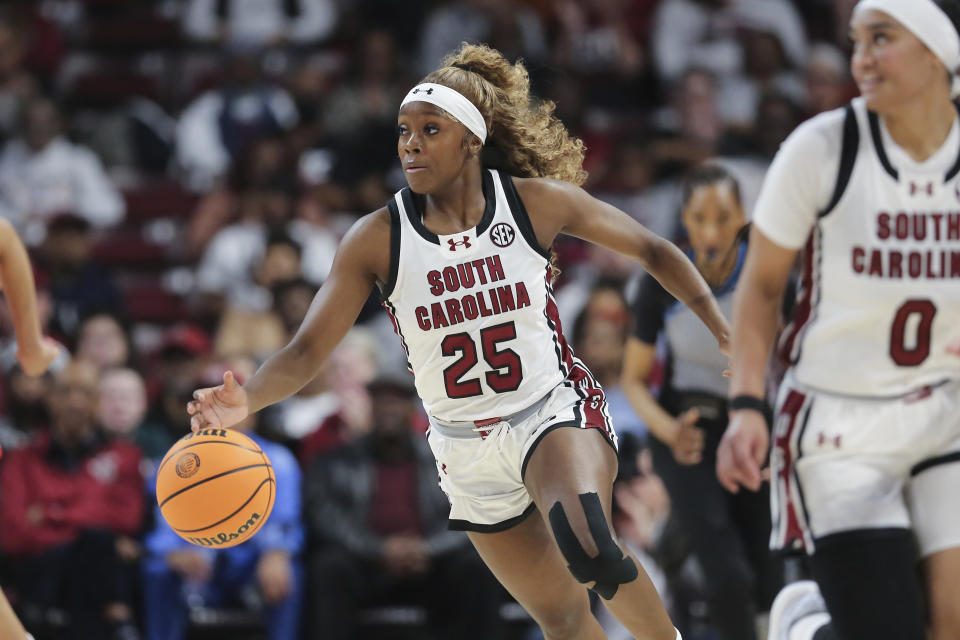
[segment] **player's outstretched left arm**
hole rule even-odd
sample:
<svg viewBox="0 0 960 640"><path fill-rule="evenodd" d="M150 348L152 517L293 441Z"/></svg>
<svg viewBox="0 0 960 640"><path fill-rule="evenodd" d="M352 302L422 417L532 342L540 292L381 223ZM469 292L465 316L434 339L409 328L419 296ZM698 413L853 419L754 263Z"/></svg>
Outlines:
<svg viewBox="0 0 960 640"><path fill-rule="evenodd" d="M280 401L297 392L316 376L322 364L354 323L377 280L384 282L389 271L390 249L390 224L388 211L384 208L358 220L341 242L329 276L317 293L299 329L287 345L267 359L254 375L241 386L228 372L222 385L194 391L193 400L187 404L192 430L229 427L266 406Z"/></svg>
<svg viewBox="0 0 960 640"><path fill-rule="evenodd" d="M0 218L0 281L10 309L17 341L17 357L25 373L35 376L44 373L61 351L54 341L43 337L39 320L32 270L26 250L12 226L7 220Z"/></svg>
<svg viewBox="0 0 960 640"><path fill-rule="evenodd" d="M543 246L548 247L559 232L575 236L637 260L674 297L695 312L715 337L722 351L727 354L730 327L709 287L693 264L673 243L658 236L618 209L593 197L581 188L569 183L547 179L517 180L517 187L525 203L538 238Z"/></svg>

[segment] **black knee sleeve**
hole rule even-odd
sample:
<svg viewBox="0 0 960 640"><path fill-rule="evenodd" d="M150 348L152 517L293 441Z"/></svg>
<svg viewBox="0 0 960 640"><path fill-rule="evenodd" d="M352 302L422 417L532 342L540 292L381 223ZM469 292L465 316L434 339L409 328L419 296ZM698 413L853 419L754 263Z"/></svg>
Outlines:
<svg viewBox="0 0 960 640"><path fill-rule="evenodd" d="M816 550L811 559L811 569L825 600L832 619L831 627L836 636L845 640L876 640L880 639L923 640L927 637L924 603L916 566L917 558L912 533L904 529L878 529L847 532L823 537L816 541ZM817 638L831 638L830 630L825 629Z"/></svg>
<svg viewBox="0 0 960 640"><path fill-rule="evenodd" d="M630 582L638 577L638 570L631 558L625 556L612 537L606 521L598 495L594 492L579 495L591 535L599 551L596 557L589 557L574 533L560 502L556 502L550 510L549 519L558 547L569 564L568 568L576 579L581 583L596 582L591 589L606 600L612 599L616 593L620 584Z"/></svg>

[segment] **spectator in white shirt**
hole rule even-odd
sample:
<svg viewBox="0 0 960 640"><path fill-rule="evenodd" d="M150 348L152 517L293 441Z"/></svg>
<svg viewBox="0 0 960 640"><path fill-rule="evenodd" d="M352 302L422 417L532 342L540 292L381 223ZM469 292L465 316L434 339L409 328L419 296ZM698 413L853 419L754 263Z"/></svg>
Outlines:
<svg viewBox="0 0 960 640"><path fill-rule="evenodd" d="M87 148L72 143L64 135L61 115L55 103L47 98L35 98L26 103L23 114L22 137L10 141L0 154L0 216L8 219L16 226L28 244L37 245L44 239L46 222L58 213L69 211L85 219L94 227L109 227L121 221L125 211L125 204L119 191L108 178L98 157Z"/></svg>
<svg viewBox="0 0 960 640"><path fill-rule="evenodd" d="M419 49L416 55L419 69L425 74L433 70L444 56L459 46L461 42L487 42L501 50L511 59L519 56L528 61L536 62L544 59L548 53L544 26L538 14L523 3L509 2L505 0L456 0L452 2L438 3L425 19L421 31Z"/></svg>
<svg viewBox="0 0 960 640"><path fill-rule="evenodd" d="M802 79L796 71L802 67L806 58L807 42L803 23L799 13L789 0L665 0L658 9L653 26L652 50L657 73L665 81L675 80L693 66L714 72L718 83L718 104L723 121L729 125L747 128L754 119L760 98L765 90L775 89L799 101L803 90Z"/></svg>
<svg viewBox="0 0 960 640"><path fill-rule="evenodd" d="M326 229L302 219L293 219L294 200L290 186L274 182L268 185L249 189L240 196L241 221L226 227L214 236L206 250L197 271L197 288L206 298L211 311L218 311L225 305L249 311L263 311L270 308L272 302L270 292L255 282L255 269L264 256L271 230L282 230L301 245L302 251L300 266L305 279L318 287L328 275L338 243L336 237Z"/></svg>
<svg viewBox="0 0 960 640"><path fill-rule="evenodd" d="M333 32L338 17L336 3L332 0L189 0L183 15L184 30L191 39L245 47L261 47L287 43L308 44L322 40Z"/></svg>
<svg viewBox="0 0 960 640"><path fill-rule="evenodd" d="M742 50L736 39L733 19L727 7L735 0L664 0L658 8L651 31L652 35L651 45L655 67L659 76L667 82L677 80L687 70L693 67L705 69L719 75L739 72L742 67Z"/></svg>
<svg viewBox="0 0 960 640"><path fill-rule="evenodd" d="M198 191L207 191L225 174L233 160L243 153L248 146L261 137L287 131L298 123L297 107L290 95L282 88L262 78L258 60L247 54L236 54L227 64L227 78L223 86L199 95L184 111L177 126L176 137L176 156L179 164L186 173L185 178L188 186Z"/></svg>

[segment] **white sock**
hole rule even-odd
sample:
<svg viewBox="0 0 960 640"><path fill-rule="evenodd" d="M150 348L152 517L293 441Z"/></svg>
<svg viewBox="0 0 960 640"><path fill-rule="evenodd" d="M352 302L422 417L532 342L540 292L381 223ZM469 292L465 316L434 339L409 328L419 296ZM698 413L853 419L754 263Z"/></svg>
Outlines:
<svg viewBox="0 0 960 640"><path fill-rule="evenodd" d="M682 640L682 637L679 631L679 630L674 629L676 630L676 640Z"/></svg>
<svg viewBox="0 0 960 640"><path fill-rule="evenodd" d="M789 631L789 640L812 640L815 634L820 628L829 623L831 619L828 613L824 612L816 612L802 618L793 624Z"/></svg>

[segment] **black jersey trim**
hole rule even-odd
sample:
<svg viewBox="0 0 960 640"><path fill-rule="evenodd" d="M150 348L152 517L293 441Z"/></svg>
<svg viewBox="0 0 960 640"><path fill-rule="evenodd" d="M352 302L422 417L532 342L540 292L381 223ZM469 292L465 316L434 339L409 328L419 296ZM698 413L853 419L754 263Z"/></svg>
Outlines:
<svg viewBox="0 0 960 640"><path fill-rule="evenodd" d="M953 452L944 455L927 459L915 465L910 472L911 477L915 476L929 469L937 466L956 462L960 462L960 452Z"/></svg>
<svg viewBox="0 0 960 640"><path fill-rule="evenodd" d="M912 531L908 528L897 527L869 528L864 527L825 535L814 539L814 544L817 549L838 545L846 545L857 544L877 540L889 539L891 537L899 537L906 533L912 535Z"/></svg>
<svg viewBox="0 0 960 640"><path fill-rule="evenodd" d="M847 105L846 110L843 129L840 161L836 184L831 199L826 207L818 215L822 218L830 214L839 203L850 181L858 153L860 141L860 134L856 114L852 105Z"/></svg>
<svg viewBox="0 0 960 640"><path fill-rule="evenodd" d="M448 529L455 531L465 531L481 533L496 533L504 531L513 527L521 523L535 511L536 507L535 503L531 502L520 515L511 518L498 523L490 524L477 524L467 520L457 519L449 519L448 524Z"/></svg>
<svg viewBox="0 0 960 640"><path fill-rule="evenodd" d="M806 410L797 438L797 455L791 466L791 471L793 475L797 490L801 510L802 510L807 529L810 530L811 526L811 522L804 491L802 485L797 469L798 463L803 456L802 444L813 407L814 400L811 396L806 396L807 403Z"/></svg>
<svg viewBox="0 0 960 640"><path fill-rule="evenodd" d="M960 171L960 151L958 151L958 156L954 164L946 174L943 182L948 182L956 176ZM958 113L958 117L960 117L960 103L954 100L953 104Z"/></svg>
<svg viewBox="0 0 960 640"><path fill-rule="evenodd" d="M494 218L496 211L496 192L491 171L485 168L482 171L482 188L485 199L485 206L484 213L476 228L476 236L478 237L484 233L490 226Z"/></svg>
<svg viewBox="0 0 960 640"><path fill-rule="evenodd" d="M401 190L401 196L406 214L411 225L416 232L425 240L439 246L440 244L439 237L425 226L422 221L422 217L425 206L424 195L415 193L408 187Z"/></svg>
<svg viewBox="0 0 960 640"><path fill-rule="evenodd" d="M559 370L565 380L573 366L568 364L565 356L570 354L570 350L562 333L562 323L559 316L559 312L551 283L552 271L552 266L548 264L544 275L545 283L546 300L543 313L551 333L558 361ZM551 308L557 317L551 316Z"/></svg>
<svg viewBox="0 0 960 640"><path fill-rule="evenodd" d="M407 187L401 190L401 196L409 221L418 234L426 240L439 246L440 242L438 235L426 227L423 221L426 206L425 195L413 192ZM482 190L485 200L485 206L483 215L475 229L476 236L480 235L488 229L494 218L496 209L496 194L492 177L487 169L482 169Z"/></svg>
<svg viewBox="0 0 960 640"><path fill-rule="evenodd" d="M880 127L879 117L874 111L868 111L869 126L872 139L875 149L882 166L888 174L899 182L899 175L898 171L890 162L883 145Z"/></svg>
<svg viewBox="0 0 960 640"><path fill-rule="evenodd" d="M525 475L527 468L534 452L547 435L560 428L576 428L584 430L588 430L588 427L583 426L585 421L580 406L584 400L582 399L574 406L575 416L574 420L566 421L551 425L542 431L531 445L528 450L522 462L521 471L521 480L525 482ZM618 456L617 447L613 441L613 435L604 429L589 427L589 429L594 429L601 432L605 442L610 446Z"/></svg>
<svg viewBox="0 0 960 640"><path fill-rule="evenodd" d="M526 209L516 189L512 176L500 171L501 183L510 209L515 222L526 243L540 255L549 261L553 258L551 252L541 246L537 239Z"/></svg>
<svg viewBox="0 0 960 640"><path fill-rule="evenodd" d="M412 375L414 373L410 358L409 349L401 328L394 305L385 297L383 301L383 306L394 328L395 332L400 339L402 347L407 358L406 366Z"/></svg>
<svg viewBox="0 0 960 640"><path fill-rule="evenodd" d="M822 228L819 224L814 227L810 240L812 244L811 253L811 277L810 308L809 313L803 324L798 328L795 340L796 358L791 360L793 365L797 366L803 355L804 342L809 332L810 328L817 319L817 313L822 295L822 264L823 260L822 239Z"/></svg>
<svg viewBox="0 0 960 640"><path fill-rule="evenodd" d="M392 294L396 283L399 267L401 241L402 231L401 227L400 212L394 197L388 203L388 209L390 217L390 262L388 279L381 291L382 300L387 300Z"/></svg>

